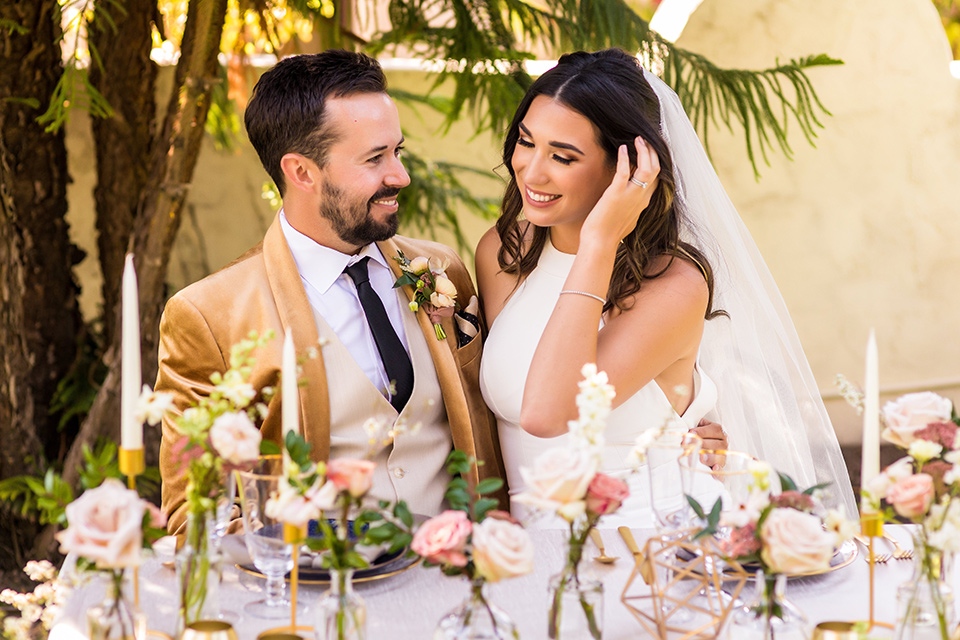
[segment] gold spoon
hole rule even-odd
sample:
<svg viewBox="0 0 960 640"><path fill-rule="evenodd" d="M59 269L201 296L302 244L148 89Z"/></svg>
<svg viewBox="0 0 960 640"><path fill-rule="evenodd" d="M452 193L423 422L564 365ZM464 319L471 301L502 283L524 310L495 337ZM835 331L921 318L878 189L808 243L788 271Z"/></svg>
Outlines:
<svg viewBox="0 0 960 640"><path fill-rule="evenodd" d="M611 557L606 555L604 545L600 533L592 527L589 532L592 539L600 554L592 559L603 564L611 564L620 558L618 557Z"/></svg>

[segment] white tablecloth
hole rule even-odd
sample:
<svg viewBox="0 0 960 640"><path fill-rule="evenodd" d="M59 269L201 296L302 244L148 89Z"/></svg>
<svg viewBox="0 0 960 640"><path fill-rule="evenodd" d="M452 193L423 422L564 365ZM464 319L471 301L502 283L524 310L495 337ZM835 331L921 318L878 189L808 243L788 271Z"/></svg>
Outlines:
<svg viewBox="0 0 960 640"><path fill-rule="evenodd" d="M468 585L460 578L445 577L437 568L414 567L406 572L384 580L356 585L356 590L367 602L369 639L387 638L399 640L420 640L430 638L438 620L468 596ZM532 531L536 552L534 572L530 575L490 585L489 593L493 602L502 608L516 621L522 639L546 639L547 585L550 576L561 570L565 549L564 531ZM815 623L828 620L862 620L868 618L868 564L862 560L863 550L850 565L823 575L789 580L786 595ZM615 530L602 531L608 554L621 557L614 565L602 565L588 560L591 570L603 581L605 589L604 639L623 640L646 636L638 622L619 599L633 567L633 559ZM175 571L162 565L161 558L148 560L140 569L141 608L148 614L150 629L172 634L176 620ZM254 640L260 631L284 625L284 621L263 620L243 615L243 604L262 597L264 580L239 571L231 564L225 568L221 590L221 608L230 615L241 640ZM876 566L875 619L893 624L896 614L895 588L910 577L913 562L892 560ZM86 636L85 610L101 601L103 591L92 586L74 592L50 640L76 640ZM300 586L299 599L307 605L314 603L325 588L320 586ZM909 548L911 534L906 526L886 526L887 530ZM315 625L310 611L298 618L298 624ZM640 545L651 532L634 531ZM597 554L591 544L584 555L589 559ZM886 550L886 542L877 539L878 550ZM744 589L747 596L751 587L749 583Z"/></svg>

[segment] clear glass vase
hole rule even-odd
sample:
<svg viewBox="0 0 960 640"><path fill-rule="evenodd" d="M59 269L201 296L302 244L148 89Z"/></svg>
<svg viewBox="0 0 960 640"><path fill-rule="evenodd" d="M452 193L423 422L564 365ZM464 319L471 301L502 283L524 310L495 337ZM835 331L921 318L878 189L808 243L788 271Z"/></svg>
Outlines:
<svg viewBox="0 0 960 640"><path fill-rule="evenodd" d="M122 570L114 570L106 573L107 582L104 601L87 611L88 633L90 640L145 640L147 619L130 597L124 594L123 585L124 575Z"/></svg>
<svg viewBox="0 0 960 640"><path fill-rule="evenodd" d="M583 542L571 541L568 551L568 558L564 570L550 578L548 589L550 601L548 615L548 637L552 640L577 640L590 638L596 640L602 638L603 618L603 587L600 582L582 574L580 567L583 549Z"/></svg>
<svg viewBox="0 0 960 640"><path fill-rule="evenodd" d="M516 626L507 614L500 608L490 603L487 593L487 583L482 579L477 578L470 582L470 596L455 609L443 617L439 622L433 635L434 640L503 640L520 638Z"/></svg>
<svg viewBox="0 0 960 640"><path fill-rule="evenodd" d="M215 516L211 510L199 513L189 513L185 539L183 545L176 553L175 560L179 598L177 633L181 633L186 626L200 620L210 620L217 619L219 615L219 589L221 573L221 556L216 546L209 541L214 529Z"/></svg>
<svg viewBox="0 0 960 640"><path fill-rule="evenodd" d="M805 615L785 597L786 575L782 574L765 575L759 569L756 573L756 586L753 599L747 604L735 611L731 619L729 637L739 640L808 640L812 631L811 626Z"/></svg>
<svg viewBox="0 0 960 640"><path fill-rule="evenodd" d="M894 640L949 640L955 624L955 613L952 574L953 556L928 545L922 534L914 539L915 562L913 576L899 587L897 593L897 620L893 636Z"/></svg>
<svg viewBox="0 0 960 640"><path fill-rule="evenodd" d="M321 640L364 640L366 636L366 603L353 589L353 569L330 569L330 589L322 595L318 603L318 612L317 629Z"/></svg>

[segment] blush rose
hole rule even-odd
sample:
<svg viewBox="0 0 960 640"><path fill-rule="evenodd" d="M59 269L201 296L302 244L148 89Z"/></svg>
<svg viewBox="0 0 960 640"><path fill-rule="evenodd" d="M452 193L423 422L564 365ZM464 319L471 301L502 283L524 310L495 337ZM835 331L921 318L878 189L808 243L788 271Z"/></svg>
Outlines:
<svg viewBox="0 0 960 640"><path fill-rule="evenodd" d="M260 432L245 412L229 412L218 416L214 421L210 430L210 437L211 443L219 455L227 461L236 466L241 466L247 463L256 461L259 455L261 439Z"/></svg>
<svg viewBox="0 0 960 640"><path fill-rule="evenodd" d="M588 486L586 496L586 511L601 516L615 512L629 495L629 490L627 484L621 480L602 473L597 473Z"/></svg>
<svg viewBox="0 0 960 640"><path fill-rule="evenodd" d="M72 552L93 562L101 569L115 569L139 565L143 536L142 526L147 507L136 491L126 489L120 481L112 478L106 480L97 488L88 490L66 507L68 527L56 535L62 553Z"/></svg>
<svg viewBox="0 0 960 640"><path fill-rule="evenodd" d="M885 404L882 411L886 427L883 433L884 438L893 443L907 449L916 437L916 432L921 430L931 423L947 422L951 419L952 402L930 391L906 394L891 402Z"/></svg>
<svg viewBox="0 0 960 640"><path fill-rule="evenodd" d="M564 447L554 447L535 457L533 468L520 467L520 472L523 479L528 486L528 490L514 498L517 502L547 511L555 511L570 522L584 511L587 488L597 471L598 464L595 458L586 451L574 451Z"/></svg>
<svg viewBox="0 0 960 640"><path fill-rule="evenodd" d="M508 521L495 518L488 518L473 527L472 542L474 564L479 575L489 582L496 582L502 579L525 575L533 570L533 546L529 534L520 526Z"/></svg>
<svg viewBox="0 0 960 640"><path fill-rule="evenodd" d="M776 508L769 512L760 529L760 536L762 543L761 557L772 573L801 573L824 570L828 567L834 552L834 535L823 529L821 519L817 516L790 508Z"/></svg>
<svg viewBox="0 0 960 640"><path fill-rule="evenodd" d="M471 531L472 525L464 511L448 510L435 517L428 520L416 531L411 544L412 550L430 562L458 567L465 567L468 561L465 552L466 543Z"/></svg>
<svg viewBox="0 0 960 640"><path fill-rule="evenodd" d="M374 471L376 467L374 461L348 458L339 458L331 461L327 467L327 478L341 490L347 490L352 497L357 498L361 497L367 493L372 485Z"/></svg>
<svg viewBox="0 0 960 640"><path fill-rule="evenodd" d="M896 481L889 486L886 493L886 499L891 504L898 515L908 518L916 518L926 513L932 502L934 495L934 482L931 475L924 473L919 473Z"/></svg>

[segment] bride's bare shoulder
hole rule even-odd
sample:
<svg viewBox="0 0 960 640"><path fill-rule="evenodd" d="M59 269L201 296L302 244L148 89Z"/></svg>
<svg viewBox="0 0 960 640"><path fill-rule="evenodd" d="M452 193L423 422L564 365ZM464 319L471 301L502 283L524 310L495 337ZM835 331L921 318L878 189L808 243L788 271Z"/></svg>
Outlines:
<svg viewBox="0 0 960 640"><path fill-rule="evenodd" d="M496 227L491 227L481 238L475 251L475 267L479 293L487 325L491 325L516 287L518 280L517 274L504 272L499 263L499 258L502 242ZM529 244L529 223L523 220L521 229L523 233L525 246Z"/></svg>

